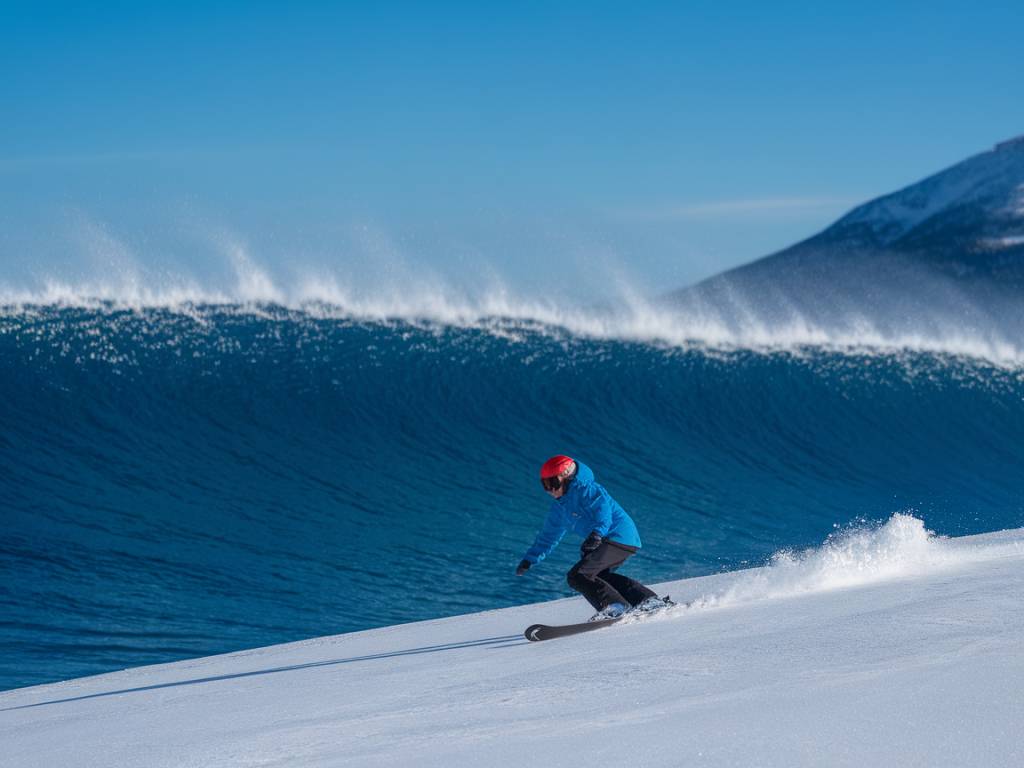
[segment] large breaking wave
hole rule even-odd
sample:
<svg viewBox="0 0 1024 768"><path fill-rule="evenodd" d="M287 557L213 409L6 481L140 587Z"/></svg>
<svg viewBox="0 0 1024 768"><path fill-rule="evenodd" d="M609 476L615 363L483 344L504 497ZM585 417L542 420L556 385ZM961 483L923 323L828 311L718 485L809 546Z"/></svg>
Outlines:
<svg viewBox="0 0 1024 768"><path fill-rule="evenodd" d="M851 518L887 519L895 510L915 514L941 534L963 534L1024 525L1020 437L1024 432L1024 359L1012 339L935 326L921 335L886 335L863 325L842 329L726 322L641 300L624 301L619 311L522 302L499 290L476 300L428 287L399 297L344 295L328 279L306 293L281 291L255 271L246 298L189 292L129 294L53 285L41 292L6 292L0 317L0 498L6 533L0 544L0 687L559 596L575 547L569 542L527 580L509 576L546 510L535 476L538 463L556 451L579 456L637 518L646 547L629 569L644 580L663 580L762 563L779 548L809 546Z"/></svg>

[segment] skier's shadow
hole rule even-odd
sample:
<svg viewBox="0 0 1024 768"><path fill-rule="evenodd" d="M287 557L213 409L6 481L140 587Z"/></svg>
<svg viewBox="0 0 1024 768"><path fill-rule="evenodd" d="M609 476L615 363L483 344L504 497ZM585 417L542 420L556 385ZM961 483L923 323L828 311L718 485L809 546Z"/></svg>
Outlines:
<svg viewBox="0 0 1024 768"><path fill-rule="evenodd" d="M500 648L528 644L523 635L517 634L406 649L374 654L285 666L157 684L64 698L5 708L0 708L0 712L18 710L138 692L215 682L314 668L405 656L424 654L478 647Z"/></svg>

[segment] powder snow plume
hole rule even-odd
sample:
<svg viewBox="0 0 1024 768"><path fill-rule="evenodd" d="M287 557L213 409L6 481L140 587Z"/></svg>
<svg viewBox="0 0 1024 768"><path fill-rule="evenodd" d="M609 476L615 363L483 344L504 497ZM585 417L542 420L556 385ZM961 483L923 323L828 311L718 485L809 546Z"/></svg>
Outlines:
<svg viewBox="0 0 1024 768"><path fill-rule="evenodd" d="M868 585L893 579L907 578L963 563L997 557L1004 553L1000 547L975 547L967 549L951 544L950 540L927 529L921 519L906 513L895 513L881 526L856 525L835 532L819 547L797 552L786 550L774 554L767 566L740 572L734 583L721 593L702 596L692 603L692 607L707 608L732 606L762 600L784 598Z"/></svg>

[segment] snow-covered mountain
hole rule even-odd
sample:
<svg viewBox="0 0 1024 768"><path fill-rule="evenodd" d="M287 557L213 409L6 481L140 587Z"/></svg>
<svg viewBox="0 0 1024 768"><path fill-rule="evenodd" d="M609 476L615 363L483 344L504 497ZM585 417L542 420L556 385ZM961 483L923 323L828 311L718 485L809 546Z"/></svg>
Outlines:
<svg viewBox="0 0 1024 768"><path fill-rule="evenodd" d="M906 188L861 205L823 231L784 250L719 275L671 295L671 300L693 310L733 324L752 323L771 324L803 322L826 328L838 326L869 326L887 335L933 334L938 327L989 337L1018 338L1024 330L1021 307L1024 296L1024 139L1021 135Z"/></svg>
<svg viewBox="0 0 1024 768"><path fill-rule="evenodd" d="M993 150L977 155L918 183L860 206L820 234L802 245L847 244L862 247L884 248L914 254L933 260L940 256L964 259L965 268L984 261L984 254L1024 246L1024 135L997 145Z"/></svg>

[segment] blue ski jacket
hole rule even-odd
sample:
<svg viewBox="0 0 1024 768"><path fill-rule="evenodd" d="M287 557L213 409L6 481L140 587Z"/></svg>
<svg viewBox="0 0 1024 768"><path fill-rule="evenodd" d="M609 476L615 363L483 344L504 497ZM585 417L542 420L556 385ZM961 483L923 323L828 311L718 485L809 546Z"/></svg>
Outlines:
<svg viewBox="0 0 1024 768"><path fill-rule="evenodd" d="M572 531L584 538L594 531L606 539L640 549L641 542L635 523L603 486L596 482L592 470L587 466L577 461L577 475L562 498L553 500L544 524L533 544L523 558L533 564L540 562L552 552L567 532Z"/></svg>

